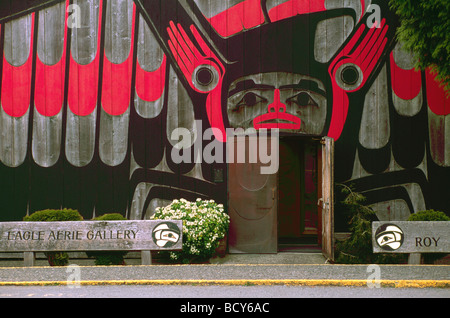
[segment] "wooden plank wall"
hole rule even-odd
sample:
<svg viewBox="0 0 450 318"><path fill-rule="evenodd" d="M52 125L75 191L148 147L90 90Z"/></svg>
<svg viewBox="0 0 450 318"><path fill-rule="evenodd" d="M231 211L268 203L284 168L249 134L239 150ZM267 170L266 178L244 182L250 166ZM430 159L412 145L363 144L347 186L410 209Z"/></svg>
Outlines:
<svg viewBox="0 0 450 318"><path fill-rule="evenodd" d="M395 43L394 34L398 23L383 1L225 0L148 0L136 2L129 0L62 0L58 1L29 1L27 7L10 4L3 6L0 15L1 46L0 133L0 201L0 220L19 220L26 214L40 209L65 207L78 208L86 218L108 212L119 212L132 219L148 218L156 206L164 204L175 198L211 198L227 204L226 163L194 162L193 147L208 127L215 127L214 136L221 146L226 128L279 127L285 134L332 137L336 142L335 163L335 180L353 185L368 198L367 202L375 208L380 219L405 219L409 214L425 208L432 208L449 213L450 148L448 99L429 72L418 72L413 69L413 58ZM189 47L188 58L198 49L197 61L207 61L206 80L195 73L199 68L186 69L179 50L182 45ZM384 21L381 28L369 28L366 23L370 18L369 5L380 6ZM170 138L174 129L187 128L190 137L186 144ZM191 162L175 163L171 155L172 150L190 152ZM357 77L354 83L343 83L342 79L349 74ZM365 54L373 62L366 68L361 55L355 53ZM204 148L211 140L204 140L200 148ZM279 115L266 115L277 110Z"/></svg>

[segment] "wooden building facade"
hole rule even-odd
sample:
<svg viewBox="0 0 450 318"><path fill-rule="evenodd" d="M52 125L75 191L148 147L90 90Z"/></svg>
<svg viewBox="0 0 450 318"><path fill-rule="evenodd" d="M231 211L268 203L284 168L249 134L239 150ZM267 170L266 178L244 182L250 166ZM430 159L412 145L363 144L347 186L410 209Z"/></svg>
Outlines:
<svg viewBox="0 0 450 318"><path fill-rule="evenodd" d="M412 213L429 208L450 213L450 107L448 98L428 71L418 72L413 69L413 58L394 40L398 22L384 0L100 0L31 0L2 2L0 16L0 215L2 221L21 220L25 215L41 209L66 207L79 210L86 219L105 213L118 212L130 219L149 219L155 208L176 199L208 198L224 204L231 217L229 243L230 253L271 253L298 242L313 242L330 254L334 231L346 231L346 216L333 212L333 183L343 183L364 194L380 220L404 220ZM260 174L261 161L231 163L226 160L227 129L261 131L274 128L279 130L279 167L273 174ZM183 140L175 133L184 128ZM215 160L204 158L207 151Z"/></svg>

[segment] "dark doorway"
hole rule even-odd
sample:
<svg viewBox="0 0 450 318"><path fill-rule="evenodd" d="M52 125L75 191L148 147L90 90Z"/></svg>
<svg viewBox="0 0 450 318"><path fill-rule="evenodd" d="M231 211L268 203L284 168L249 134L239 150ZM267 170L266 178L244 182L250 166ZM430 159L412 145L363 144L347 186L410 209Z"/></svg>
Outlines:
<svg viewBox="0 0 450 318"><path fill-rule="evenodd" d="M282 137L280 140L280 161L278 179L278 251L317 252L321 250L319 245L318 232L320 219L317 205L318 199L318 175L319 171L318 162L318 140L294 137Z"/></svg>
<svg viewBox="0 0 450 318"><path fill-rule="evenodd" d="M334 225L333 202L333 164L334 140L328 137L315 138L282 136L279 140L279 168L276 174L261 174L261 162L228 163L228 203L230 219L230 226L228 240L229 253L321 252L327 259L334 260ZM227 147L236 147L247 139L240 140L236 138L233 143L228 143Z"/></svg>

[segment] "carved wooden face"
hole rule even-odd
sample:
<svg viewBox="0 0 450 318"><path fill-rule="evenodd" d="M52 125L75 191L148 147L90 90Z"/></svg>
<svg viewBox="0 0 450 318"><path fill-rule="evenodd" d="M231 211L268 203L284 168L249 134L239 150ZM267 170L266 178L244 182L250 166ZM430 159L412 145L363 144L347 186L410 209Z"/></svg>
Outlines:
<svg viewBox="0 0 450 318"><path fill-rule="evenodd" d="M282 72L273 72L246 76L238 79L231 84L228 91L227 112L229 123L234 128L253 128L257 129L266 128L278 128L283 131L293 133L313 135L320 135L325 127L327 111L327 104L325 88L322 82L309 76Z"/></svg>

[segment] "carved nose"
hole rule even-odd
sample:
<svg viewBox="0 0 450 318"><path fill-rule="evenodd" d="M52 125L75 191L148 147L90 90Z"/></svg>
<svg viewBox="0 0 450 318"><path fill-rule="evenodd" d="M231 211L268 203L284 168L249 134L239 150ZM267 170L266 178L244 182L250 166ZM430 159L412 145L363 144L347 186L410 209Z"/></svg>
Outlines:
<svg viewBox="0 0 450 318"><path fill-rule="evenodd" d="M268 105L268 111L269 113L274 112L285 112L286 110L286 105L280 101L280 93L279 89L275 89L274 94L274 99L272 103Z"/></svg>

